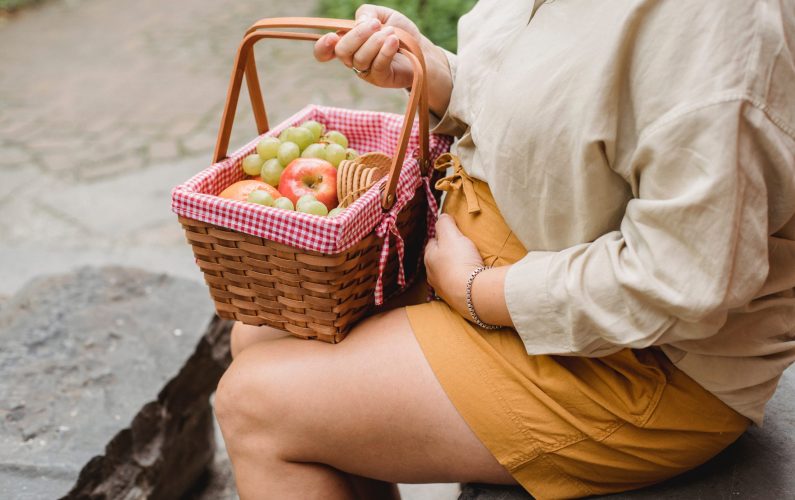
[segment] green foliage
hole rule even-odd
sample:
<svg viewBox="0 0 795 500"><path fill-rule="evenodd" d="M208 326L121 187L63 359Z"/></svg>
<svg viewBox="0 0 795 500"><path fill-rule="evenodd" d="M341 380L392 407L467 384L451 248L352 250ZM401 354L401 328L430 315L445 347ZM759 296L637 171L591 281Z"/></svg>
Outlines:
<svg viewBox="0 0 795 500"><path fill-rule="evenodd" d="M352 19L357 8L364 3L372 3L392 8L401 12L413 20L422 32L435 43L454 52L457 44L457 24L458 18L469 10L475 4L477 0L378 0L369 2L358 0L320 0L320 15L327 17Z"/></svg>
<svg viewBox="0 0 795 500"><path fill-rule="evenodd" d="M0 12L10 12L26 5L36 3L41 0L0 0Z"/></svg>

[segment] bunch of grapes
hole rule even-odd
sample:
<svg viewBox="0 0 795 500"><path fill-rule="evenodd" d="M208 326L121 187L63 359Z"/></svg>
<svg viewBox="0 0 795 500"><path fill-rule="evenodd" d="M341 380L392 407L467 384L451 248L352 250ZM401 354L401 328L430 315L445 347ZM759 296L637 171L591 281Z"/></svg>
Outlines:
<svg viewBox="0 0 795 500"><path fill-rule="evenodd" d="M359 156L356 151L348 147L348 139L341 132L332 130L325 133L325 126L314 120L303 122L299 127L290 127L283 131L278 137L266 137L259 142L256 147L256 153L246 156L242 162L242 169L249 176L260 176L262 180L272 186L277 187L283 170L290 162L299 157L308 158L317 158L325 160L337 167L341 161L354 159Z"/></svg>

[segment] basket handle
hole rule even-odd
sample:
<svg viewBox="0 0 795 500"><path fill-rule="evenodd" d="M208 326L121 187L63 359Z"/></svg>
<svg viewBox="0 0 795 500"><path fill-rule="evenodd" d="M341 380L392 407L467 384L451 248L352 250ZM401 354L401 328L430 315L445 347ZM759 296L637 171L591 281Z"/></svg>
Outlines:
<svg viewBox="0 0 795 500"><path fill-rule="evenodd" d="M226 158L243 76L245 75L255 120L260 134L267 132L269 128L253 55L253 45L262 38L269 38L317 41L322 35L317 33L277 31L261 31L273 28L307 28L345 32L354 28L354 22L349 20L317 18L287 17L259 20L248 29L238 49L235 60L213 158L214 163ZM396 200L395 194L400 173L407 149L415 114L419 111L420 147L418 159L422 172L426 173L429 162L429 123L428 92L425 80L425 64L422 52L417 41L404 30L395 27L395 33L400 41L399 52L408 58L413 68L413 80L398 146L397 154L393 156L387 183L381 199L382 209L387 210L393 206Z"/></svg>

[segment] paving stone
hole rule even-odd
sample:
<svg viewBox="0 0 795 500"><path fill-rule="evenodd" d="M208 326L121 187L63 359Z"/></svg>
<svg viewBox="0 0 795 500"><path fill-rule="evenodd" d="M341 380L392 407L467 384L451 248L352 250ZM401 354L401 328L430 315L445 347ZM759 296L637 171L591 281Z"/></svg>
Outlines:
<svg viewBox="0 0 795 500"><path fill-rule="evenodd" d="M77 170L77 180L89 183L112 178L118 178L127 173L139 171L146 163L143 151L138 152L126 153L114 153L106 158L95 159L91 162L82 164Z"/></svg>
<svg viewBox="0 0 795 500"><path fill-rule="evenodd" d="M46 150L34 150L34 156L42 167L44 171L60 178L72 179L76 178L80 168L95 161L96 157L92 153L90 148L70 151Z"/></svg>
<svg viewBox="0 0 795 500"><path fill-rule="evenodd" d="M211 153L215 145L217 137L215 133L208 130L201 130L188 137L181 142L182 146L187 154L206 154Z"/></svg>
<svg viewBox="0 0 795 500"><path fill-rule="evenodd" d="M4 181L0 186L0 203L12 196L21 188L40 179L40 175L35 166L28 162L19 164L15 167L11 168L3 175Z"/></svg>
<svg viewBox="0 0 795 500"><path fill-rule="evenodd" d="M91 236L91 230L79 220L45 202L46 196L41 196L40 192L58 194L59 182L56 180L43 176L34 183L24 184L18 187L11 201L4 201L0 213L0 227L3 227L1 250L5 250L14 242L21 242L41 248L44 242L58 240L61 247ZM9 279L9 275L16 271L13 261L0 262L0 273L4 280ZM33 267L28 270L33 274L41 267L32 262Z"/></svg>
<svg viewBox="0 0 795 500"><path fill-rule="evenodd" d="M65 155L81 150L84 146L84 141L82 137L60 130L57 133L53 132L47 133L26 142L26 146L32 150L38 152L58 153Z"/></svg>
<svg viewBox="0 0 795 500"><path fill-rule="evenodd" d="M159 140L149 144L147 152L148 154L148 161L151 163L161 163L167 160L173 160L181 156L178 144L173 140Z"/></svg>
<svg viewBox="0 0 795 500"><path fill-rule="evenodd" d="M37 124L31 116L25 116L25 109L13 108L6 107L3 112L14 118L5 122L0 127L0 136L8 140L21 141L30 137L38 130Z"/></svg>
<svg viewBox="0 0 795 500"><path fill-rule="evenodd" d="M5 146L0 146L0 167L20 167L32 163L33 159L31 154L24 148L14 145L7 145Z"/></svg>
<svg viewBox="0 0 795 500"><path fill-rule="evenodd" d="M177 121L173 124L169 124L165 127L164 134L172 138L180 138L188 135L197 128L198 123L197 119L189 119L185 118Z"/></svg>
<svg viewBox="0 0 795 500"><path fill-rule="evenodd" d="M197 479L213 456L213 431L209 397L228 360L228 323L216 323L207 329L212 309L205 288L197 283L132 269L118 268L84 268L74 273L36 279L0 307L0 419L0 492L14 492L14 499L59 498L72 489L71 498L177 498Z"/></svg>

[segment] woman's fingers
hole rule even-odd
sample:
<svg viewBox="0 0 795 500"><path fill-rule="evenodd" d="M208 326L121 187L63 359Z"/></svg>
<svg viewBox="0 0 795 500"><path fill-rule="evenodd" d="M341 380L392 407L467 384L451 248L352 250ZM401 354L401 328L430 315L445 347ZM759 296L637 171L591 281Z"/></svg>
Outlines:
<svg viewBox="0 0 795 500"><path fill-rule="evenodd" d="M392 65L394 58L398 51L399 45L399 41L396 35L390 35L385 40L371 65L371 72L373 76L385 81L391 80L394 72Z"/></svg>
<svg viewBox="0 0 795 500"><path fill-rule="evenodd" d="M386 24L390 16L394 11L387 8L368 4L364 4L357 9L355 15L356 23L364 22L370 19L377 19L382 23Z"/></svg>
<svg viewBox="0 0 795 500"><path fill-rule="evenodd" d="M355 26L343 35L336 33L330 33L323 36L315 43L314 55L317 60L323 62L338 58L346 66L355 68L361 72L366 72L366 76L359 74L369 82L379 86L400 88L411 86L412 70L411 65L407 59L398 56L400 43L394 29L398 27L411 33L417 32L416 26L407 18L394 10L367 4L357 9Z"/></svg>
<svg viewBox="0 0 795 500"><path fill-rule="evenodd" d="M352 62L354 67L362 71L371 69L373 65L374 60L378 55L383 45L386 38L390 35L394 34L394 28L390 27L385 27L370 37L354 54Z"/></svg>
<svg viewBox="0 0 795 500"><path fill-rule="evenodd" d="M340 39L335 46L335 54L346 66L351 67L353 63L353 56L371 36L381 29L381 23L376 19L371 19L357 25Z"/></svg>
<svg viewBox="0 0 795 500"><path fill-rule="evenodd" d="M320 38L314 45L314 55L317 60L321 62L329 61L335 57L335 47L341 38L335 33L328 33Z"/></svg>

